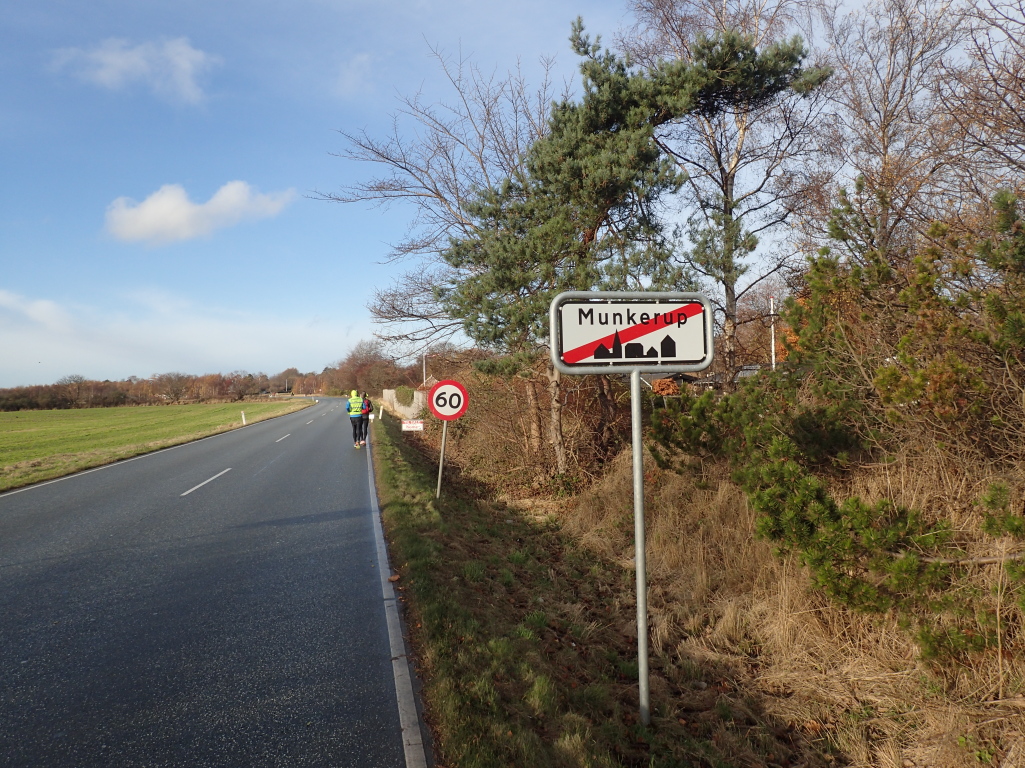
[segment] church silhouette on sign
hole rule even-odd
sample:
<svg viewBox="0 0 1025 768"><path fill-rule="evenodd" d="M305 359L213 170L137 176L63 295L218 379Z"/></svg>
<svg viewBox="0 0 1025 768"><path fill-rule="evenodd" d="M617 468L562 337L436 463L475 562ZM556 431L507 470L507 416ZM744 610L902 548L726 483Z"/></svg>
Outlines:
<svg viewBox="0 0 1025 768"><path fill-rule="evenodd" d="M600 344L595 350L593 356L595 360L648 359L673 359L677 357L676 344L675 340L668 334L663 338L658 348L654 346L646 348L641 342L629 342L624 347L616 331L610 348Z"/></svg>

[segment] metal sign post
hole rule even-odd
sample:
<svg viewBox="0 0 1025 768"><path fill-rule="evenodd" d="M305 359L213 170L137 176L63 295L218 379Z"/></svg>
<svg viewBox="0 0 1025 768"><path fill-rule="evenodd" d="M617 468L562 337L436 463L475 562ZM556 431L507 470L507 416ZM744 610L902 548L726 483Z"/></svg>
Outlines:
<svg viewBox="0 0 1025 768"><path fill-rule="evenodd" d="M638 639L638 663L640 719L645 726L650 725L648 630L646 568L646 541L644 511L644 483L642 429L642 411L640 371L635 369L631 373L632 461L633 479L635 550L636 612Z"/></svg>
<svg viewBox="0 0 1025 768"><path fill-rule="evenodd" d="M444 422L440 454L436 498L440 498L440 494L447 435L447 422L457 419L466 412L469 400L468 392L459 382L452 380L443 380L433 386L428 395L428 405L432 413Z"/></svg>
<svg viewBox="0 0 1025 768"><path fill-rule="evenodd" d="M439 461L439 466L436 493L436 498L440 498L440 494L442 479L444 459L447 437L447 427L448 421L444 421Z"/></svg>
<svg viewBox="0 0 1025 768"><path fill-rule="evenodd" d="M567 292L555 297L550 308L551 357L554 367L564 374L630 374L632 431L636 590L640 721L646 726L650 724L650 710L643 460L641 373L662 373L693 372L705 369L712 363L712 305L702 294L674 292Z"/></svg>

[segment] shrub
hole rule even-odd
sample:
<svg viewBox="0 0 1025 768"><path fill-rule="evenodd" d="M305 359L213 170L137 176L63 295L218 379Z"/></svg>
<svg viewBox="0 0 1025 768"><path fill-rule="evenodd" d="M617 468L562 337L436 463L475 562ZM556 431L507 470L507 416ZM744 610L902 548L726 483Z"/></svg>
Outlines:
<svg viewBox="0 0 1025 768"><path fill-rule="evenodd" d="M399 404L407 407L412 405L414 401L414 394L415 390L408 386L400 385L395 389L396 399Z"/></svg>

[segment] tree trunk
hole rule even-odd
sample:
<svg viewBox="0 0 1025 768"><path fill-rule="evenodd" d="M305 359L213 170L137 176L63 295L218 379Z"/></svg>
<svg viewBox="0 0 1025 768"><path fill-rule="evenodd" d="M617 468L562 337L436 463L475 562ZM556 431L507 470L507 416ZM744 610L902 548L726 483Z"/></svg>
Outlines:
<svg viewBox="0 0 1025 768"><path fill-rule="evenodd" d="M599 442L598 453L603 459L608 457L611 452L612 446L616 436L614 427L615 415L615 405L612 395L612 384L608 377L603 374L596 377L597 389L597 396L599 403L599 420L597 432Z"/></svg>
<svg viewBox="0 0 1025 768"><path fill-rule="evenodd" d="M739 228L740 224L734 217L734 189L735 177L731 172L726 178L724 186L723 213L723 245L722 282L724 294L724 324L723 328L725 368L723 386L724 392L732 392L737 371L736 364L737 304L736 289L739 271L737 263L739 239L741 235Z"/></svg>
<svg viewBox="0 0 1025 768"><path fill-rule="evenodd" d="M551 404L551 415L549 428L551 444L555 455L558 474L565 474L568 468L565 448L563 439L561 389L561 373L549 363L547 368L548 386Z"/></svg>
<svg viewBox="0 0 1025 768"><path fill-rule="evenodd" d="M725 283L724 287L725 299L725 315L723 329L723 340L725 369L723 385L724 392L732 392L737 372L736 347L737 323L737 311L736 288L734 283Z"/></svg>
<svg viewBox="0 0 1025 768"><path fill-rule="evenodd" d="M529 432L528 443L530 452L535 455L540 452L542 443L542 425L535 383L531 378L525 381L527 399Z"/></svg>

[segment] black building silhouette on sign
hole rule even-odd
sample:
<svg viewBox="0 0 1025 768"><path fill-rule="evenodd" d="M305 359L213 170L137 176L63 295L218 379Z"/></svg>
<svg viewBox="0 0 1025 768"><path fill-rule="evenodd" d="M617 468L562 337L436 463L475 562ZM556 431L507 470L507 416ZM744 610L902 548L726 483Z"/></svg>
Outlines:
<svg viewBox="0 0 1025 768"><path fill-rule="evenodd" d="M600 343L596 348L593 354L594 360L645 359L671 359L677 357L677 347L674 339L668 334L662 339L658 347L653 346L645 349L644 344L640 342L630 342L624 346L620 339L618 331L616 331L610 348Z"/></svg>
<svg viewBox="0 0 1025 768"><path fill-rule="evenodd" d="M623 350L618 331L616 331L611 348L607 348L603 345L599 345L596 349L593 356L596 360L619 359L623 359Z"/></svg>

